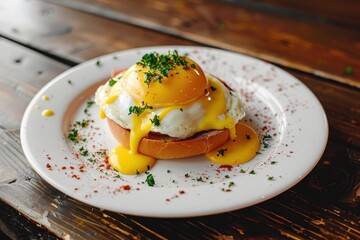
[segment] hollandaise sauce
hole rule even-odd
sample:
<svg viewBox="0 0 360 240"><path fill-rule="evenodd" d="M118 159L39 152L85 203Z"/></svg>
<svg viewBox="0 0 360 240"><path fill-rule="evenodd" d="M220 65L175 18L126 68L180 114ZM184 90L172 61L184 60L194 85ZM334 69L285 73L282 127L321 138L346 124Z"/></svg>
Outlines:
<svg viewBox="0 0 360 240"><path fill-rule="evenodd" d="M42 111L42 116L46 117L50 117L54 115L55 114L54 111L53 111L49 109L46 109Z"/></svg>
<svg viewBox="0 0 360 240"><path fill-rule="evenodd" d="M257 133L249 126L243 123L238 123L236 126L236 135L237 135L235 139L230 138L226 143L210 152L204 155L209 159L214 162L220 164L231 165L235 165L244 163L249 161L255 156L257 151L258 151L260 146L260 142Z"/></svg>

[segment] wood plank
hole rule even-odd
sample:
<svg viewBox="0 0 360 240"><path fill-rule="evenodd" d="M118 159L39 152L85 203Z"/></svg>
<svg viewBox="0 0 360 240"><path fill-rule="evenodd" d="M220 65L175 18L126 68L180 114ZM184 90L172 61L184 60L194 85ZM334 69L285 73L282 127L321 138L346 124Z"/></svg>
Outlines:
<svg viewBox="0 0 360 240"><path fill-rule="evenodd" d="M360 26L360 15L359 11L360 7L360 2L356 0L330 1L322 0L324 1L318 1L306 0L300 1L278 0L257 0L253 1L245 0L235 0L231 2L247 5L250 2L256 2L259 8L265 8L269 6L274 6L277 10L277 8L288 9L295 11L296 13L300 12L309 15L316 16L320 21L324 21L331 20L333 22L341 24L341 23L359 28ZM298 16L303 17L304 15Z"/></svg>
<svg viewBox="0 0 360 240"><path fill-rule="evenodd" d="M114 21L68 9L37 1L17 0L12 1L0 1L0 35L10 38L23 44L60 57L65 58L73 62L78 63L108 53L135 47L154 45L194 45L193 42L172 37Z"/></svg>
<svg viewBox="0 0 360 240"><path fill-rule="evenodd" d="M165 0L154 1L150 0L143 1L140 8L137 1L121 0L117 1L105 0L46 0L49 2L86 12L95 14L119 21L174 35L200 43L246 54L287 67L330 79L356 87L360 87L360 49L359 44L360 34L358 30L344 28L319 22L310 23L306 21L278 16L273 14L256 11L236 5L204 0L198 1L184 0L173 4Z"/></svg>
<svg viewBox="0 0 360 240"><path fill-rule="evenodd" d="M14 209L31 222L48 230L60 238L89 239L113 238L124 239L134 238L149 239L171 239L175 237L180 239L217 238L266 238L270 237L279 238L289 237L298 238L319 238L319 232L326 238L343 238L347 237L355 239L360 237L359 229L360 220L358 212L359 201L356 195L356 190L359 186L359 151L345 146L338 142L330 141L321 161L306 179L290 190L273 199L258 205L241 210L209 217L174 219L161 219L136 217L105 211L86 205L63 194L52 187L40 178L31 168L22 152L19 137L19 125L15 124L7 127L0 122L0 161L0 168L9 171L15 171L15 182L13 178L0 184L0 199L5 212L10 212ZM63 71L67 67L10 42L1 39L0 49L5 59L11 59L11 56L24 56L24 60L33 63L16 68L16 75L1 74L9 77L5 82L17 82L25 90L20 93L26 94L23 102L28 102L41 86L47 82L53 76ZM351 99L359 95L358 91L317 80L309 77L305 78L299 73L299 78L304 78L306 83L317 92L324 92L321 98L328 107L332 106L336 101L341 102L347 97ZM31 71L39 71L34 66L47 66L43 70L46 78L39 76L32 79L30 85L27 79ZM9 60L0 63L0 72L19 63ZM325 177L328 171L341 173L330 179ZM13 96L19 96L15 88L10 88L8 95ZM344 111L335 104L333 110L335 115ZM336 93L331 99L324 93L332 91L336 88ZM6 95L0 93L0 102L6 101ZM5 112L5 120L11 113ZM21 230L13 234L24 234ZM10 221L5 218L1 221ZM27 229L32 225L26 225Z"/></svg>

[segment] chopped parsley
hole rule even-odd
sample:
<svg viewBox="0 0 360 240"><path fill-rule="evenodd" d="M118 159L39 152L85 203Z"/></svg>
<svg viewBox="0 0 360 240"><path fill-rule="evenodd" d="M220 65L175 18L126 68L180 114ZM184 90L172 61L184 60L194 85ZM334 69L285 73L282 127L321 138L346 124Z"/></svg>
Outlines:
<svg viewBox="0 0 360 240"><path fill-rule="evenodd" d="M117 81L112 78L111 78L109 82L109 86L112 87L113 85L117 83Z"/></svg>
<svg viewBox="0 0 360 240"><path fill-rule="evenodd" d="M130 115L134 113L138 115L136 116L138 116L142 113L147 109L151 109L154 107L146 105L144 107L136 106L131 106L129 107L129 111L128 115Z"/></svg>
<svg viewBox="0 0 360 240"><path fill-rule="evenodd" d="M275 180L274 176L270 176L269 175L268 180L272 181L270 180Z"/></svg>
<svg viewBox="0 0 360 240"><path fill-rule="evenodd" d="M195 179L198 181L199 182L204 182L203 178L201 176Z"/></svg>
<svg viewBox="0 0 360 240"><path fill-rule="evenodd" d="M89 108L94 104L96 103L92 100L88 100L87 102L87 106L84 110L84 113L88 115L89 115L88 112L88 108Z"/></svg>
<svg viewBox="0 0 360 240"><path fill-rule="evenodd" d="M146 79L143 81L149 86L151 82L157 82L162 83L162 79L165 77L167 78L170 71L174 69L178 66L182 66L186 71L188 68L188 61L186 61L184 57L180 56L176 50L171 53L165 54L161 54L154 52L145 54L139 62L136 64L149 69L149 70L145 72ZM196 67L195 64L190 64L190 67L194 69Z"/></svg>
<svg viewBox="0 0 360 240"><path fill-rule="evenodd" d="M142 113L147 109L151 109L152 108L146 105L145 107L135 106L131 106L129 107L129 111L128 115L130 115L134 113L138 115L136 116L138 116Z"/></svg>
<svg viewBox="0 0 360 240"><path fill-rule="evenodd" d="M155 126L160 126L160 121L158 115L154 115L154 118L149 120L151 121L151 123Z"/></svg>
<svg viewBox="0 0 360 240"><path fill-rule="evenodd" d="M167 170L167 173L171 173L171 170Z"/></svg>
<svg viewBox="0 0 360 240"><path fill-rule="evenodd" d="M187 172L185 175L186 178L190 177L190 176Z"/></svg>
<svg viewBox="0 0 360 240"><path fill-rule="evenodd" d="M218 152L217 156L221 156L219 155L224 156L225 152L229 149L225 148L220 148L222 149L218 150Z"/></svg>
<svg viewBox="0 0 360 240"><path fill-rule="evenodd" d="M88 100L87 103L87 108L90 108L95 102L92 100Z"/></svg>
<svg viewBox="0 0 360 240"><path fill-rule="evenodd" d="M98 151L100 152L96 152L101 156L105 156L106 154L106 152L104 151Z"/></svg>
<svg viewBox="0 0 360 240"><path fill-rule="evenodd" d="M68 84L72 85L72 81L70 80L68 80Z"/></svg>
<svg viewBox="0 0 360 240"><path fill-rule="evenodd" d="M88 162L95 163L96 161L96 159L92 158L90 158L86 160L90 161Z"/></svg>
<svg viewBox="0 0 360 240"><path fill-rule="evenodd" d="M84 156L88 156L89 152L88 154L88 150L87 150L83 147L82 147L79 149L80 155Z"/></svg>
<svg viewBox="0 0 360 240"><path fill-rule="evenodd" d="M218 89L216 87L212 86L210 86L210 88L212 91L216 91Z"/></svg>
<svg viewBox="0 0 360 240"><path fill-rule="evenodd" d="M273 165L277 163L277 161L271 161L271 165Z"/></svg>
<svg viewBox="0 0 360 240"><path fill-rule="evenodd" d="M225 175L225 178L230 178L230 176L229 175Z"/></svg>
<svg viewBox="0 0 360 240"><path fill-rule="evenodd" d="M99 60L96 61L96 66L99 67L102 65L101 61Z"/></svg>
<svg viewBox="0 0 360 240"><path fill-rule="evenodd" d="M246 171L242 169L240 169L240 173L246 173Z"/></svg>
<svg viewBox="0 0 360 240"><path fill-rule="evenodd" d="M268 148L269 146L268 140L269 142L272 138L271 135L267 134L263 136L262 143L264 148Z"/></svg>
<svg viewBox="0 0 360 240"><path fill-rule="evenodd" d="M89 120L87 120L83 119L82 122L77 121L76 123L84 128L84 127L88 126L89 122Z"/></svg>
<svg viewBox="0 0 360 240"><path fill-rule="evenodd" d="M68 133L68 138L73 142L76 144L77 142L78 144L78 129L77 131L74 127L72 130L71 128L69 135Z"/></svg>
<svg viewBox="0 0 360 240"><path fill-rule="evenodd" d="M153 187L155 185L155 181L153 176L154 175L150 174L148 175L147 176L147 177L145 181L148 185L148 186Z"/></svg>
<svg viewBox="0 0 360 240"><path fill-rule="evenodd" d="M233 182L229 182L228 188L229 186L229 188L235 185L235 183Z"/></svg>
<svg viewBox="0 0 360 240"><path fill-rule="evenodd" d="M253 170L250 172L249 173L249 174L253 174L253 175L257 173Z"/></svg>

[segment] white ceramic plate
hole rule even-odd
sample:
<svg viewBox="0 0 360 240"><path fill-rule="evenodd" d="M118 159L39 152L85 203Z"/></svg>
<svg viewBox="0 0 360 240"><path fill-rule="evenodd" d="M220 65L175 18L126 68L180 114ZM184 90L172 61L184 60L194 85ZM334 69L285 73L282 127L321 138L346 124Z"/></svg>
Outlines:
<svg viewBox="0 0 360 240"><path fill-rule="evenodd" d="M297 79L280 69L268 63L240 54L209 48L181 46L162 46L128 50L106 55L86 62L68 70L51 81L36 95L27 108L21 125L21 140L25 154L31 165L39 175L56 188L74 198L93 206L112 211L135 215L154 217L183 217L207 215L240 209L263 201L278 195L293 186L307 175L319 160L327 143L328 127L326 116L320 103L310 90ZM147 175L129 176L119 174L107 166L103 151L107 152L117 144L109 131L105 122L99 119L97 105L87 107L87 101L93 97L94 89L85 95L84 90L104 79L108 78L113 68L121 69L129 67L141 58L143 54L154 51L161 53L178 49L180 54L187 54L201 65L205 71L221 78L242 95L247 117L243 120L256 129L261 138L265 135L272 136L266 149L263 143L259 154L250 162L237 166L219 166L202 157L174 160L159 160L150 171L157 185L150 187L144 182ZM75 145L68 139L67 132L74 127L74 123L79 135L87 139ZM51 117L42 117L41 112L45 109L52 109L56 114ZM84 128L75 123L84 119L90 120L90 124ZM81 147L89 152L87 157L79 154ZM48 101L41 99L45 94L49 97ZM80 104L69 106L74 101ZM88 114L83 112L88 108Z"/></svg>

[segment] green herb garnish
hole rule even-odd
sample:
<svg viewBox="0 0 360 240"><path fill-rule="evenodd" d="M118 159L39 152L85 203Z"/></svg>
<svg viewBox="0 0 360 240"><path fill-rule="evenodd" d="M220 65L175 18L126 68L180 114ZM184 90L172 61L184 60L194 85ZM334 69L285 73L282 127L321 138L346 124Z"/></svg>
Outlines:
<svg viewBox="0 0 360 240"><path fill-rule="evenodd" d="M162 80L164 77L167 78L170 71L174 69L178 66L183 66L183 69L188 69L188 63L185 58L180 56L175 49L172 53L164 54L159 54L155 52L145 54L142 58L137 64L145 68L145 67L149 69L145 74L146 78L145 78L144 82L149 86L151 82L157 82L162 83ZM191 64L190 67L195 68L195 64Z"/></svg>
<svg viewBox="0 0 360 240"><path fill-rule="evenodd" d="M138 115L136 116L138 116L142 113L147 109L151 109L154 107L146 105L144 107L136 106L131 106L129 107L129 111L128 115L130 115L134 113Z"/></svg>
<svg viewBox="0 0 360 240"><path fill-rule="evenodd" d="M220 148L222 149L218 150L218 152L217 156L221 156L219 155L224 156L225 152L229 149L225 148Z"/></svg>
<svg viewBox="0 0 360 240"><path fill-rule="evenodd" d="M117 83L117 81L112 78L111 78L109 82L109 86L112 87L113 85Z"/></svg>
<svg viewBox="0 0 360 240"><path fill-rule="evenodd" d="M90 108L95 102L92 100L88 100L87 103L87 108Z"/></svg>
<svg viewBox="0 0 360 240"><path fill-rule="evenodd" d="M151 123L155 126L159 126L160 125L160 121L158 115L154 115L154 118L149 120L151 121Z"/></svg>
<svg viewBox="0 0 360 240"><path fill-rule="evenodd" d="M228 188L229 186L229 188L235 185L235 183L233 182L229 182Z"/></svg>
<svg viewBox="0 0 360 240"><path fill-rule="evenodd" d="M88 150L87 150L82 147L78 150L80 151L80 155L84 156L88 156Z"/></svg>
<svg viewBox="0 0 360 240"><path fill-rule="evenodd" d="M147 177L145 181L148 185L148 186L153 187L155 185L155 181L153 176L154 175L150 174L148 175L147 176Z"/></svg>
<svg viewBox="0 0 360 240"><path fill-rule="evenodd" d="M272 181L270 180L274 180L274 176L270 176L269 175L268 180Z"/></svg>
<svg viewBox="0 0 360 240"><path fill-rule="evenodd" d="M269 142L272 138L271 135L267 134L263 136L262 143L264 148L268 148L269 146L268 140Z"/></svg>
<svg viewBox="0 0 360 240"><path fill-rule="evenodd" d="M256 173L253 169L250 173L249 171L249 174L256 174Z"/></svg>
<svg viewBox="0 0 360 240"><path fill-rule="evenodd" d="M73 142L76 144L77 142L78 144L78 129L77 131L74 127L72 130L71 128L69 135L68 133L68 138Z"/></svg>
<svg viewBox="0 0 360 240"><path fill-rule="evenodd" d="M89 122L89 120L87 120L83 119L81 123L81 126L84 127L88 126Z"/></svg>

